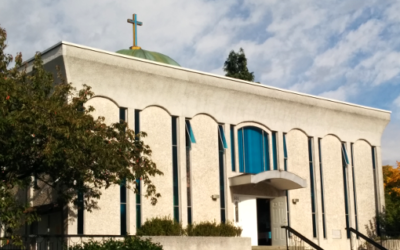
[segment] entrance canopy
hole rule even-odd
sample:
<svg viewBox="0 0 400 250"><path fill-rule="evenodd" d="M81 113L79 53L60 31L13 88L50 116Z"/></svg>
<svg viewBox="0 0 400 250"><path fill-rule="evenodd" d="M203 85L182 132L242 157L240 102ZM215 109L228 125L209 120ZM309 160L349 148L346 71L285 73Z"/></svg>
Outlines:
<svg viewBox="0 0 400 250"><path fill-rule="evenodd" d="M306 180L293 173L286 171L273 170L271 171L267 171L256 174L243 174L238 176L232 177L229 180L231 187L238 186L246 185L263 184L267 184L274 187L279 190L290 190L294 189L305 188L307 184Z"/></svg>

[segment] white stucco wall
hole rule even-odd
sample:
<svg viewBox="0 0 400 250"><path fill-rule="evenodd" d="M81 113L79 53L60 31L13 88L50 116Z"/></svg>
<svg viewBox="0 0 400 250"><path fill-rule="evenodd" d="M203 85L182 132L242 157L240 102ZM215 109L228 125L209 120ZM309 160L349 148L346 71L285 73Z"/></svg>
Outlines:
<svg viewBox="0 0 400 250"><path fill-rule="evenodd" d="M218 150L218 124L209 116L200 114L194 117L190 121L196 141L197 142L192 144L191 155L191 180L192 200L193 222L208 221L221 221L220 214L220 201L218 198L216 201L212 200L211 195L220 195L219 184L219 173Z"/></svg>
<svg viewBox="0 0 400 250"><path fill-rule="evenodd" d="M148 136L144 138L145 144L149 145L152 151L151 159L156 163L158 169L163 172L163 176L157 176L150 178L156 187L161 196L155 206L151 205L150 199L146 199L144 196L146 187L143 187L142 194L142 223L154 217L163 217L168 216L173 220L173 180L172 157L172 129L171 116L164 110L158 107L148 107L140 112L140 130L146 132Z"/></svg>
<svg viewBox="0 0 400 250"><path fill-rule="evenodd" d="M289 191L289 197L290 225L308 238L313 239L311 196L310 176L308 154L308 136L299 130L292 130L286 134L286 138L288 157L288 171L294 173L307 181L307 187L305 188L293 190ZM293 199L300 199L295 205L290 201Z"/></svg>
<svg viewBox="0 0 400 250"><path fill-rule="evenodd" d="M84 234L113 234L117 235L121 233L120 228L120 189L119 185L113 185L106 189L101 190L102 193L101 198L98 202L99 209L94 209L92 212L84 211ZM95 119L99 116L105 116L105 123L109 125L119 121L119 107L109 99L101 97L95 97L87 102L87 105L93 106L95 110L92 115ZM76 219L74 223L71 227L71 232L77 230ZM75 208L73 212L76 212Z"/></svg>
<svg viewBox="0 0 400 250"><path fill-rule="evenodd" d="M373 171L371 146L367 142L360 140L355 143L353 147L354 161L355 183L356 189L357 203L358 227L359 231L367 235L365 227L367 225L369 225L369 221L375 217L375 196Z"/></svg>
<svg viewBox="0 0 400 250"><path fill-rule="evenodd" d="M325 218L326 224L326 233L327 239L321 240L321 246L325 249L349 249L349 241L347 238L344 228L346 227L344 197L343 174L342 165L341 142L336 136L328 135L322 139L321 143L322 153L323 183L324 187ZM340 231L341 235L341 239L334 239L333 234L334 231Z"/></svg>

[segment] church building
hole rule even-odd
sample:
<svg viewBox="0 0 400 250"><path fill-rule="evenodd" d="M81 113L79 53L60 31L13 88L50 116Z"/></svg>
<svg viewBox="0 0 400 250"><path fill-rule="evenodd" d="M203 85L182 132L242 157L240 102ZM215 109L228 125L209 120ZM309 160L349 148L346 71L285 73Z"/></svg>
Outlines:
<svg viewBox="0 0 400 250"><path fill-rule="evenodd" d="M350 249L350 236L344 228L351 227L366 234L365 227L384 206L384 197L381 150L381 139L383 131L390 120L390 112L378 109L277 88L262 84L235 79L181 67L175 60L163 54L145 50L137 46L136 26L141 24L135 16L130 20L134 25L134 45L128 49L111 52L62 41L41 53L46 69L54 73L57 64L67 80L79 89L85 84L91 86L96 95L87 104L96 108L93 117L104 116L107 124L125 120L134 132L144 131L149 135L144 140L153 151L152 158L164 175L152 179L162 196L154 207L141 193L136 194L123 186L113 186L104 191L98 204L101 209L92 212L78 211L72 207L67 211L59 211L43 215L41 221L36 224L36 233L116 235L135 234L137 229L149 218L169 216L185 225L204 221L231 222L243 229L242 237L250 237L252 245L286 245L286 234L281 225L288 225L324 249ZM36 199L31 202L35 206L44 205L48 199Z"/></svg>

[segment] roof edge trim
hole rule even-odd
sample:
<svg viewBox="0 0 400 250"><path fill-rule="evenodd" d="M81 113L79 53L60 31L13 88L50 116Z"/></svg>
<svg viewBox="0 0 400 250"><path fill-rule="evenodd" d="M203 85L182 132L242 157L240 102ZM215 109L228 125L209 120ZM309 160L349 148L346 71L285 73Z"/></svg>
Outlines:
<svg viewBox="0 0 400 250"><path fill-rule="evenodd" d="M65 41L61 41L39 53L43 54L42 55L57 47L61 45L67 45L75 47L89 50L102 53L111 55L139 61L147 63L154 64L165 67L168 67L185 71L214 77L227 80L238 82L254 86L270 89L302 96L309 97L320 100L346 105L359 108L391 114L392 111L360 105L352 103L328 98L294 91L266 85L257 83L250 82L238 79L214 74L200 71L187 68L181 66L181 67L176 66L157 62L143 59L116 53L100 49L90 47L69 42ZM34 60L34 56L23 62L25 63L29 63Z"/></svg>

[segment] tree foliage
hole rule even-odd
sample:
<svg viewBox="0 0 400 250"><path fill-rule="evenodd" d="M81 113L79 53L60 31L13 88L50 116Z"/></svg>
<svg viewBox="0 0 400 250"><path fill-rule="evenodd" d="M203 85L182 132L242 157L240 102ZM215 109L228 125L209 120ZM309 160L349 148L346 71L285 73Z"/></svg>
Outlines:
<svg viewBox="0 0 400 250"><path fill-rule="evenodd" d="M400 162L397 162L397 168L393 168L392 166L385 166L383 167L384 179L384 186L390 196L391 195L398 196L400 200Z"/></svg>
<svg viewBox="0 0 400 250"><path fill-rule="evenodd" d="M384 228L385 233L392 236L400 237L400 162L397 162L397 168L393 168L391 165L383 166L383 172L385 192L385 208L383 213L379 218Z"/></svg>
<svg viewBox="0 0 400 250"><path fill-rule="evenodd" d="M6 31L0 27L0 171L0 224L7 229L8 235L14 235L16 229L24 223L34 220L33 209L28 209L27 205L17 199L11 199L17 190L31 187L33 177L45 184L45 188L51 188L56 194L55 204L63 206L71 202L78 206L77 192L83 192L85 197L83 207L89 211L97 207L97 201L101 195L101 191L113 184L119 184L125 180L129 183L133 183L140 178L145 186L145 197L150 198L153 205L160 195L149 177L162 174L151 159L152 149L141 140L147 134L143 132L137 134L126 126L126 122L117 122L110 125L105 124L105 117L93 118L91 114L95 108L85 105L94 94L89 86L84 85L83 89L76 91L70 83L66 83L62 78L53 79L52 75L44 70L40 54L36 54L31 73L27 74L27 64L23 63L21 53L15 57L15 67L9 68L13 58L4 52L6 45ZM128 184L128 188L132 188L136 191L136 186ZM27 215L25 219L19 215ZM12 216L13 212L19 216Z"/></svg>
<svg viewBox="0 0 400 250"><path fill-rule="evenodd" d="M230 77L244 80L249 81L254 81L254 73L249 71L247 67L247 60L243 49L241 47L238 53L232 50L229 55L224 65L224 71L226 72L226 76Z"/></svg>

